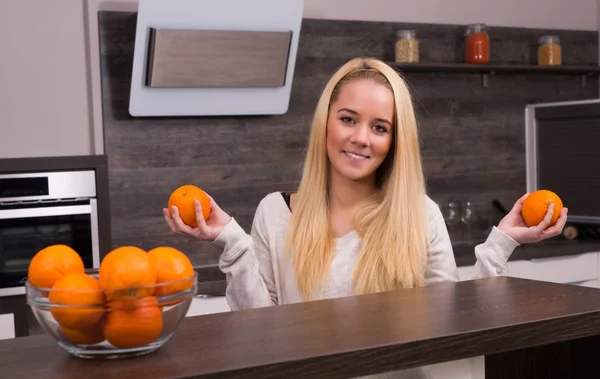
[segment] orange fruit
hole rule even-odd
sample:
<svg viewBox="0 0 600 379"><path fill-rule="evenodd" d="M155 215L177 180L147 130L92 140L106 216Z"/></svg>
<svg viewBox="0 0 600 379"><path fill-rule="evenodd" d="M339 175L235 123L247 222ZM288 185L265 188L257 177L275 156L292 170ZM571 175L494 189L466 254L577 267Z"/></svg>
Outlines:
<svg viewBox="0 0 600 379"><path fill-rule="evenodd" d="M530 194L523 203L521 213L526 224L531 227L539 224L544 218L547 212L547 210L550 204L555 203L554 212L549 226L554 225L558 219L563 208L563 203L559 196L554 192L547 190L539 190Z"/></svg>
<svg viewBox="0 0 600 379"><path fill-rule="evenodd" d="M108 303L110 309L104 328L104 334L107 340L113 345L118 348L130 348L142 346L155 341L161 334L163 327L163 321L162 312L158 305L157 298L153 296L149 296L141 299L121 301L112 301Z"/></svg>
<svg viewBox="0 0 600 379"><path fill-rule="evenodd" d="M104 341L105 340L103 328L105 323L105 319L101 319L99 322L92 326L87 328L68 328L60 324L60 329L63 334L70 342L75 344L90 345L96 344Z"/></svg>
<svg viewBox="0 0 600 379"><path fill-rule="evenodd" d="M103 306L106 299L97 279L89 275L82 273L72 273L66 275L57 281L50 292L49 299L53 304L68 305L67 307L55 306L51 307L51 313L56 321L62 326L69 328L85 328L90 327L97 323L103 317L105 310Z"/></svg>
<svg viewBox="0 0 600 379"><path fill-rule="evenodd" d="M153 294L157 276L156 269L151 263L150 259L145 251L135 246L124 246L113 250L104 257L100 265L99 274L99 279L100 285L105 291L106 296L111 300L133 298L139 298L151 295ZM146 288L134 288L134 287L150 286Z"/></svg>
<svg viewBox="0 0 600 379"><path fill-rule="evenodd" d="M64 276L71 273L84 273L84 264L81 257L77 252L67 245L57 244L45 248L36 253L29 265L28 272L28 279L32 286L43 288L52 288L57 281Z"/></svg>
<svg viewBox="0 0 600 379"><path fill-rule="evenodd" d="M186 255L177 249L170 247L157 247L147 252L150 259L157 270L157 286L154 293L155 296L162 296L187 290L192 287L193 283L191 278L195 272L192 263ZM177 281L179 282L164 285L159 284L172 281Z"/></svg>
<svg viewBox="0 0 600 379"><path fill-rule="evenodd" d="M201 205L204 220L207 220L210 214L210 201L206 193L201 189L193 185L183 185L171 193L168 202L168 208L171 215L171 207L176 205L183 223L193 228L197 227L196 213L194 204L195 200L199 200Z"/></svg>

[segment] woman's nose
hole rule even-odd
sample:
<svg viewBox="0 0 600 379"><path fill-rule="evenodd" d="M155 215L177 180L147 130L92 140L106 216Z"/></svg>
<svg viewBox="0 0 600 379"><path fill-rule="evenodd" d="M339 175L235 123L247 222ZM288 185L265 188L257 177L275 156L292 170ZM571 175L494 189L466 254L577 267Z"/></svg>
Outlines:
<svg viewBox="0 0 600 379"><path fill-rule="evenodd" d="M368 126L360 125L356 125L358 126L354 128L353 133L351 137L351 142L355 143L356 144L364 146L368 144L369 140L368 137Z"/></svg>

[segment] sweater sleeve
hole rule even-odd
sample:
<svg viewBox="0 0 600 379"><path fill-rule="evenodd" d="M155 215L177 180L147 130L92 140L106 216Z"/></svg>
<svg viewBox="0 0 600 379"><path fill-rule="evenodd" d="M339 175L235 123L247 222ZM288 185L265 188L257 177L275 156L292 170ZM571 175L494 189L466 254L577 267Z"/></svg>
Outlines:
<svg viewBox="0 0 600 379"><path fill-rule="evenodd" d="M231 310L254 308L276 305L278 301L269 246L266 231L264 206L259 205L254 218L251 235L247 234L233 218L225 227L213 243L223 247L223 252L220 257L219 264L221 271L225 273L227 282L226 297Z"/></svg>
<svg viewBox="0 0 600 379"><path fill-rule="evenodd" d="M458 272L450 238L441 212L438 206L430 200L429 208L430 243L425 278L426 284L430 284L445 281L459 281ZM486 241L476 246L474 251L476 259L471 279L477 279L502 275L505 270L510 255L519 244L499 229L494 226Z"/></svg>

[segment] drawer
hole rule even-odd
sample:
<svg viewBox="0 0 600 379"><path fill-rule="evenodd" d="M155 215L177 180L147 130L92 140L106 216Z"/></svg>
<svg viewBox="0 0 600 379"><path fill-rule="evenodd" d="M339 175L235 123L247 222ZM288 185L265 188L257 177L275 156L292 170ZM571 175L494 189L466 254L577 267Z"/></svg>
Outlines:
<svg viewBox="0 0 600 379"><path fill-rule="evenodd" d="M0 317L0 340L6 339L10 339L15 338L15 331L14 314L2 314Z"/></svg>
<svg viewBox="0 0 600 379"><path fill-rule="evenodd" d="M185 317L189 317L207 314L227 312L231 311L225 296L217 296L213 297L204 298L198 297L194 297L191 303L188 311Z"/></svg>
<svg viewBox="0 0 600 379"><path fill-rule="evenodd" d="M563 283L572 283L598 279L598 253L585 253L587 254L572 255L556 257L534 259L528 260L509 261L508 266L508 276L544 281Z"/></svg>
<svg viewBox="0 0 600 379"><path fill-rule="evenodd" d="M474 269L474 266L470 265L472 266L459 266L458 269L459 280L462 281L469 280L472 278L472 274Z"/></svg>

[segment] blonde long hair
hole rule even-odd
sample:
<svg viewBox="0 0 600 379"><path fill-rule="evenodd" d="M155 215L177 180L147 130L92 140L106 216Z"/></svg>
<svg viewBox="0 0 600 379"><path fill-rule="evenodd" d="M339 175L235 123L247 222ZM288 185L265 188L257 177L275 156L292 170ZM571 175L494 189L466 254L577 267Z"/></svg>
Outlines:
<svg viewBox="0 0 600 379"><path fill-rule="evenodd" d="M393 143L389 153L377 172L378 193L358 207L354 224L358 235L362 240L361 252L353 277L353 290L355 294L360 294L420 286L424 284L424 270L427 252L427 217L425 205L425 187L420 155L417 127L410 93L400 75L382 61L370 58L356 58L343 65L328 82L319 100L314 114L302 176L295 200L295 205L286 243L286 250L293 259L293 265L300 294L306 300L314 296L323 284L328 274L334 250L334 239L330 226L328 214L329 204L328 195L329 163L326 146L327 122L330 105L336 100L343 85L351 80L373 80L390 88L395 98Z"/></svg>

